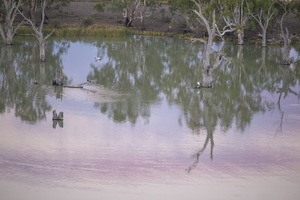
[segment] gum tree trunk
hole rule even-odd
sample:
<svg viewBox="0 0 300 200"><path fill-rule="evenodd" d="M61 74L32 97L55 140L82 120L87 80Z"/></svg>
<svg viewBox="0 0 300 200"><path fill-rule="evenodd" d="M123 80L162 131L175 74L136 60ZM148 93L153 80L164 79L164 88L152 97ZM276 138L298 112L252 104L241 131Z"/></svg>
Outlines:
<svg viewBox="0 0 300 200"><path fill-rule="evenodd" d="M244 30L239 30L237 31L238 33L238 45L244 45Z"/></svg>
<svg viewBox="0 0 300 200"><path fill-rule="evenodd" d="M21 5L22 5L22 1L20 0L19 1L13 0L3 0L4 7L5 11L4 18L4 22L2 23L0 23L0 34L2 38L4 43L7 45L11 45L13 42L13 38L17 30L23 23L24 22L19 23L16 27L14 27L14 23L15 19L18 14L18 10Z"/></svg>
<svg viewBox="0 0 300 200"><path fill-rule="evenodd" d="M23 17L31 26L34 32L34 35L37 39L39 43L39 50L40 60L41 62L45 62L46 58L45 51L45 43L47 39L51 36L54 31L54 28L51 33L44 37L43 31L43 27L45 19L45 11L48 1L49 0L43 0L39 3L41 3L41 13L42 11L41 21L39 26L36 26L31 19L27 18L23 13L19 11L19 12Z"/></svg>
<svg viewBox="0 0 300 200"><path fill-rule="evenodd" d="M204 24L205 25L208 36L207 42L205 42L204 62L202 74L203 78L201 85L201 87L212 87L212 80L213 82L212 74L213 70L218 67L222 60L218 58L217 59L212 66L211 61L211 51L214 40L216 36L216 22L215 9L211 14L211 19L206 18L202 12L202 8L200 4L194 0L193 1L198 9L193 11L197 16Z"/></svg>
<svg viewBox="0 0 300 200"><path fill-rule="evenodd" d="M39 52L40 60L41 62L45 62L46 58L45 60L45 41L42 35L38 40L39 42Z"/></svg>
<svg viewBox="0 0 300 200"><path fill-rule="evenodd" d="M258 8L258 12L257 10L256 13L252 10L250 8L248 3L247 6L249 13L252 17L255 21L256 20L260 27L262 32L260 35L262 37L261 42L262 47L266 47L267 45L267 40L266 36L267 34L267 30L269 26L270 21L272 20L276 12L274 6L276 2L277 1L273 1L267 6L269 7L262 7Z"/></svg>
<svg viewBox="0 0 300 200"><path fill-rule="evenodd" d="M267 45L267 28L263 27L262 28L262 36L261 34L262 40L262 47L266 47Z"/></svg>

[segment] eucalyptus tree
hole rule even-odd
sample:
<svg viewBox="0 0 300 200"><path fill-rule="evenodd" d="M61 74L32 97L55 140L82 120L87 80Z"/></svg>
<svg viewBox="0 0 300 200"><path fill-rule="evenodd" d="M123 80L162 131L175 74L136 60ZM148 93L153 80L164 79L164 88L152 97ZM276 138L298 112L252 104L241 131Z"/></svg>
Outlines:
<svg viewBox="0 0 300 200"><path fill-rule="evenodd" d="M203 73L203 77L204 77L202 82L201 87L211 87L212 77L212 72L221 64L223 55L220 53L216 56L214 61L212 64L211 58L213 42L217 36L222 37L228 32L232 32L233 28L229 25L224 26L221 31L218 27L218 24L216 12L219 10L218 1L201 1L191 0L194 4L195 8L192 8L192 12L194 12L198 21L203 24L206 29L208 37L206 41L201 38L197 40L204 42L205 46L206 46L204 54Z"/></svg>
<svg viewBox="0 0 300 200"><path fill-rule="evenodd" d="M36 16L39 10L40 4L42 0L23 0L28 6L29 11L28 14L29 15L28 17L33 23L34 25L37 21L37 16ZM54 5L55 7L60 6L69 5L67 4L71 1L69 0L49 0L49 2L47 6L50 7L50 5Z"/></svg>
<svg viewBox="0 0 300 200"><path fill-rule="evenodd" d="M277 3L280 14L279 14L280 16L278 20L278 22L280 26L280 36L283 40L283 46L286 48L290 47L292 40L296 35L290 32L287 26L285 24L284 26L284 21L287 15L291 14L296 11L296 12L299 11L300 6L300 2L298 1L284 2L286 1L278 1Z"/></svg>
<svg viewBox="0 0 300 200"><path fill-rule="evenodd" d="M246 26L247 23L250 17L250 15L247 9L246 4L246 0L238 0L240 1L232 0L220 0L220 6L222 11L223 19L225 23L227 26L231 26L233 31L236 32L238 39L238 44L243 46L244 42L244 33Z"/></svg>
<svg viewBox="0 0 300 200"><path fill-rule="evenodd" d="M2 0L4 1L0 3L0 5L3 11L3 21L0 20L0 34L5 44L10 45L12 44L14 35L16 34L16 32L18 29L23 23L22 21L17 24L16 26L14 25L16 17L18 14L18 9L23 5L23 1L21 0Z"/></svg>
<svg viewBox="0 0 300 200"><path fill-rule="evenodd" d="M28 5L29 5L29 19L34 23L32 24L36 24L36 19L35 15L37 12L38 8L39 0L26 0Z"/></svg>
<svg viewBox="0 0 300 200"><path fill-rule="evenodd" d="M267 45L267 30L269 27L271 20L273 20L278 12L278 10L276 6L277 1L275 0L250 0L252 1L247 1L247 8L251 16L258 24L261 29L261 33L258 35L262 38L261 41L261 45L264 47L268 46Z"/></svg>
<svg viewBox="0 0 300 200"><path fill-rule="evenodd" d="M101 112L117 122L124 122L128 120L134 125L140 117L147 123L150 116L150 105L159 100L160 88L164 71L164 67L161 60L163 45L164 42L155 42L160 45L159 48L151 42L152 38L142 37L135 37L127 40L121 39L118 41L110 42L100 45L107 49L105 57L107 57L108 61L102 64L100 68L96 66L91 65L92 69L91 73L88 75L88 79L96 80L96 83L103 85L107 88L111 88L119 94L126 94L130 93L133 95L118 95L118 98L122 97L123 101L117 100L113 102L105 102L95 105L96 107L100 107ZM152 39L162 41L160 37L159 38Z"/></svg>
<svg viewBox="0 0 300 200"><path fill-rule="evenodd" d="M51 36L54 31L54 29L49 33L45 36L44 35L43 29L45 20L45 10L49 1L50 0L42 0L40 1L40 5L39 7L41 11L41 20L39 25L37 26L32 20L27 17L19 10L19 12L27 22L28 23L30 24L32 29L34 33L33 34L37 39L39 43L39 54L40 60L41 62L45 62L46 58L45 57L45 44L47 39Z"/></svg>
<svg viewBox="0 0 300 200"><path fill-rule="evenodd" d="M52 110L51 106L47 99L47 95L58 94L59 90L57 87L54 92L49 84L52 83L53 75L57 68L62 68L62 56L69 47L69 43L65 41L60 41L50 42L46 47L47 57L51 62L39 62L38 44L32 39L27 38L26 41L19 40L19 42L13 45L5 46L0 49L0 113L9 112L14 112L14 115L24 121L33 124L41 120L46 119L46 113Z"/></svg>
<svg viewBox="0 0 300 200"><path fill-rule="evenodd" d="M131 27L134 20L140 20L143 30L145 27L144 21L146 17L149 17L153 15L159 8L162 2L162 0L113 0L109 2L105 2L101 1L94 7L98 12L102 12L107 9L108 10L121 11L123 12L123 16L125 19L125 26L127 27Z"/></svg>
<svg viewBox="0 0 300 200"><path fill-rule="evenodd" d="M140 21L142 25L142 29L145 29L145 18L150 17L157 11L158 11L160 6L161 6L162 0L142 0L139 13L138 18Z"/></svg>
<svg viewBox="0 0 300 200"><path fill-rule="evenodd" d="M216 13L220 11L220 8L217 0L206 0L202 1L196 0L175 0L170 3L172 12L178 11L182 17L186 20L186 22L191 29L194 30L200 27L204 27L206 31L207 38L192 38L192 42L200 41L200 42L204 43L205 47L202 54L203 60L202 78L203 77L202 83L198 82L196 87L211 87L212 81L212 72L219 66L222 61L222 55L218 54L215 58L213 63L212 60L212 47L216 37L218 36L221 37L227 32L232 32L232 26L223 26L222 31L218 28L219 22L219 17Z"/></svg>

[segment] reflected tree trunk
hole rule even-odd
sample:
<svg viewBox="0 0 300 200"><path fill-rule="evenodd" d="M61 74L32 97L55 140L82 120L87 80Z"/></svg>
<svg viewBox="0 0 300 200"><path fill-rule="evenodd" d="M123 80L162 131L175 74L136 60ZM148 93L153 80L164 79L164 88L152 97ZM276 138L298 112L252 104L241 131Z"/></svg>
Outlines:
<svg viewBox="0 0 300 200"><path fill-rule="evenodd" d="M237 60L242 61L243 61L244 57L243 48L243 46L238 46L237 56Z"/></svg>
<svg viewBox="0 0 300 200"><path fill-rule="evenodd" d="M279 126L276 131L276 135L278 133L282 133L283 121L284 117L284 113L281 109L281 99L283 92L280 92L277 103L278 109L280 111L281 115Z"/></svg>
<svg viewBox="0 0 300 200"><path fill-rule="evenodd" d="M243 64L243 56L244 58L243 51L243 46L241 45L239 45L237 51L236 62L238 66L241 66L238 69L238 77L239 83L241 86L242 82L242 71L244 67Z"/></svg>
<svg viewBox="0 0 300 200"><path fill-rule="evenodd" d="M292 62L292 58L291 60L290 55L291 47L289 46L284 46L282 49L282 56L283 60L281 64L286 65L290 65Z"/></svg>
<svg viewBox="0 0 300 200"><path fill-rule="evenodd" d="M39 76L39 80L37 80L35 81L42 82L43 80L47 80L47 76L45 68L47 68L45 66L45 62L40 62L39 65L39 73L40 71L38 78Z"/></svg>
<svg viewBox="0 0 300 200"><path fill-rule="evenodd" d="M261 62L262 60L261 64L263 67L264 69L266 65L266 48L262 48L261 57Z"/></svg>
<svg viewBox="0 0 300 200"><path fill-rule="evenodd" d="M263 76L267 76L266 69L266 48L262 48L261 51L261 58L256 60L256 63L259 63L260 67L259 68L254 75L255 76L257 75L258 77ZM264 69L264 73L263 71Z"/></svg>
<svg viewBox="0 0 300 200"><path fill-rule="evenodd" d="M207 133L207 135L204 143L202 148L193 155L193 156L195 159L195 160L186 171L189 173L196 167L199 162L199 160L201 156L207 147L207 146L210 142L210 157L212 161L213 159L213 153L214 143L213 132L208 130Z"/></svg>

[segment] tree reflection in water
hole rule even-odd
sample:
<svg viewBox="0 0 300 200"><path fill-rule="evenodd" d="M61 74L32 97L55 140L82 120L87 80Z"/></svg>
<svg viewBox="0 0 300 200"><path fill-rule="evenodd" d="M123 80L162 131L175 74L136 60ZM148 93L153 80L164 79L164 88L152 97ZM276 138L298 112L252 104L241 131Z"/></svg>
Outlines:
<svg viewBox="0 0 300 200"><path fill-rule="evenodd" d="M1 110L0 108L1 113L11 109L15 110L15 116L21 118L21 120L33 124L46 118L46 112L51 111L51 105L46 101L46 97L51 90L50 84L53 77L52 77L56 68L61 66L61 55L67 48L67 43L61 43L59 44L54 42L47 45L47 50L49 56L46 63L39 62L38 45L30 41L28 42L16 42L16 44L12 46L2 46L0 50L0 79L1 77L0 90L1 98L0 102ZM54 49L58 49L55 52Z"/></svg>
<svg viewBox="0 0 300 200"><path fill-rule="evenodd" d="M210 156L213 160L214 139L213 135L218 125L224 133L234 125L242 132L249 126L254 115L259 112L263 113L276 108L276 103L279 107L281 98L291 94L300 96L298 91L300 78L299 70L291 70L287 67L280 66L277 59L281 54L280 48L274 47L263 48L250 46L238 46L227 44L223 47L222 51L225 57L218 67L206 74L202 70L205 48L200 44L191 44L186 41L168 38L134 36L129 38L116 38L94 43L99 49L98 53L103 59L99 62L91 64L91 71L87 78L103 86L107 89L122 94L128 94L125 99L111 102L100 102L93 104L102 113L117 123L129 122L134 126L140 118L146 123L150 123L152 106L165 101L170 105L176 105L182 110L178 120L179 125L184 120L189 129L195 134L206 134L205 144L200 144L200 149L193 154L193 160L186 171L190 172L196 167L206 149L210 146ZM45 66L39 66L37 48L25 42L20 44L20 50L5 47L1 48L1 58L0 63L1 92L0 109L2 113L8 109L16 107L16 115L23 120L33 123L45 118L45 112L50 111L52 107L47 102L45 97L51 92L48 87L52 80L52 76L58 67L63 68L61 58L69 46L69 42L59 41L57 42L49 43L47 55L51 55ZM213 87L194 90L195 82L204 80L206 75L210 75L210 79L213 83ZM265 96L266 93L272 95L279 93L278 102L273 102ZM212 61L217 60L220 49L211 55ZM61 98L61 91L56 87L57 98ZM294 62L300 62L298 57ZM36 79L37 85L33 84Z"/></svg>
<svg viewBox="0 0 300 200"><path fill-rule="evenodd" d="M221 62L219 67L213 73L204 74L202 69L204 50L203 45L184 45L169 38L162 39L158 38L138 37L122 43L106 44L102 43L100 48L106 48L108 62L100 66L91 65L93 71L89 74L88 79L94 79L100 84L120 92L133 94L124 102L105 103L97 104L102 113L118 122L130 121L134 125L139 117L149 120L150 116L150 106L164 98L171 104L179 105L187 125L195 134L206 133L206 138L201 148L193 155L194 161L187 170L189 172L197 166L201 156L209 144L210 147L210 156L213 160L213 150L214 144L213 135L219 123L224 133L235 123L236 127L243 132L250 124L254 114L258 112L264 112L274 109L276 104L263 95L264 90L274 95L280 88L287 93L289 87L281 87L284 80L289 81L288 86L294 86L299 79L299 73L296 69L292 77L287 74L288 79L283 78L281 70L290 73L287 69L281 69L273 58L278 48L258 48L251 46L243 46L225 45L223 51L227 62ZM203 88L199 90L193 90L194 83L199 80L205 80L205 75L209 75L214 84L214 88ZM214 52L209 59L218 60L218 52ZM178 122L182 125L182 120L180 116Z"/></svg>

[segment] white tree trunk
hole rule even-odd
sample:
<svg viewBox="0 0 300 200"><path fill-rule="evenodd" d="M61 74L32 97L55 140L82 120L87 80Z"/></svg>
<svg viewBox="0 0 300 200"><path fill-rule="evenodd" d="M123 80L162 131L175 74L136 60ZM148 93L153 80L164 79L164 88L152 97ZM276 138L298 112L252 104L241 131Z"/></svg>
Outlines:
<svg viewBox="0 0 300 200"><path fill-rule="evenodd" d="M212 74L213 70L219 66L222 61L222 57L218 56L216 60L212 66L211 61L211 55L212 47L214 40L216 36L217 27L216 23L215 10L211 13L211 19L206 18L202 13L202 9L200 4L194 0L192 0L198 8L198 10L193 10L193 11L205 25L208 34L208 38L206 43L205 41L205 47L203 68L202 75L203 79L201 85L201 87L212 87L212 80L213 82Z"/></svg>
<svg viewBox="0 0 300 200"><path fill-rule="evenodd" d="M41 62L43 62L46 60L45 57L45 43L47 39L51 36L54 31L54 28L51 33L50 33L45 37L44 38L43 32L43 28L45 17L45 11L48 1L49 0L43 0L39 3L41 3L42 14L42 18L39 26L37 28L36 26L31 19L28 19L20 10L19 12L23 17L31 26L35 34L34 35L37 39L39 43L40 59Z"/></svg>
<svg viewBox="0 0 300 200"><path fill-rule="evenodd" d="M0 24L0 34L3 40L6 45L11 45L13 41L13 38L17 30L23 22L19 23L16 27L13 26L15 19L18 13L18 8L22 5L22 1L21 0L16 2L15 0L3 0L4 7L5 11L4 22L3 24Z"/></svg>
<svg viewBox="0 0 300 200"><path fill-rule="evenodd" d="M274 8L276 1L274 1L268 6L270 7L266 10L263 9L265 8L260 8L260 11L257 13L253 13L250 9L248 3L247 6L248 10L250 14L257 22L261 28L262 33L261 36L262 37L261 42L262 47L266 47L267 45L267 40L266 36L267 34L267 30L269 26L269 24L272 18L273 18L276 11Z"/></svg>
<svg viewBox="0 0 300 200"><path fill-rule="evenodd" d="M263 27L262 30L262 36L261 34L262 38L262 47L266 47L267 45L267 27Z"/></svg>
<svg viewBox="0 0 300 200"><path fill-rule="evenodd" d="M240 29L236 32L238 32L238 45L244 45L244 30L240 30Z"/></svg>
<svg viewBox="0 0 300 200"><path fill-rule="evenodd" d="M7 31L6 32L5 44L7 45L11 45L13 41L13 37L14 33L12 32L14 32L12 27L8 27Z"/></svg>
<svg viewBox="0 0 300 200"><path fill-rule="evenodd" d="M39 50L40 60L41 62L45 62L45 41L43 37L42 37L38 39L39 41Z"/></svg>

